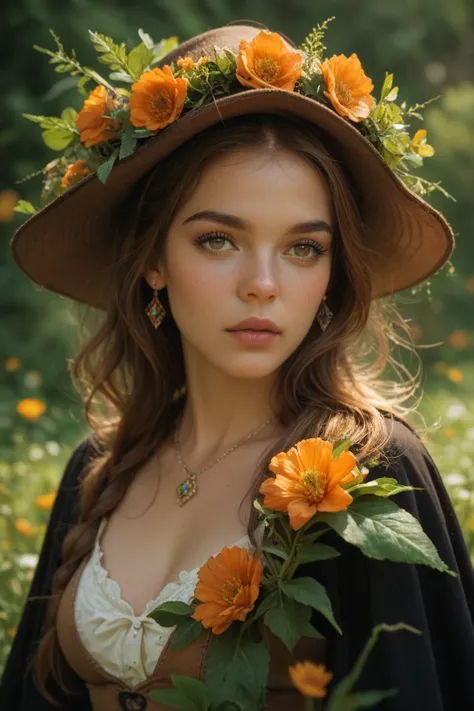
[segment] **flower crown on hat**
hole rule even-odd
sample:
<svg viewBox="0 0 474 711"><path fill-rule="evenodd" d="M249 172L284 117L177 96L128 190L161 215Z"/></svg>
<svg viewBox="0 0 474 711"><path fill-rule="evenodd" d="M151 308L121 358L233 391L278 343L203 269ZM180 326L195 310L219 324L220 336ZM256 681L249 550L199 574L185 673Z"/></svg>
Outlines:
<svg viewBox="0 0 474 711"><path fill-rule="evenodd" d="M422 128L410 135L408 120L422 118L419 112L428 102L407 108L405 102L397 105L398 87L393 87L393 74L386 74L378 102L372 94L374 83L365 73L357 54L325 57L324 34L331 17L314 28L298 48L289 50L279 34L265 29L260 31L250 43L241 39L238 55L226 48L213 47L212 56L202 56L196 61L187 55L160 68L155 65L178 45L178 38L173 36L154 43L151 36L139 29L140 44L128 52L124 43L118 44L104 34L88 31L100 61L112 70L107 80L93 69L82 66L77 59L74 50L68 55L58 37L51 31L57 45L56 52L36 46L37 50L48 55L56 71L78 77L77 88L85 99L79 113L72 107L66 107L58 118L23 114L25 118L38 123L43 130L42 137L48 147L61 154L37 173L44 177L40 204L46 205L84 177L95 172L101 181L105 182L116 161L130 156L141 142L163 130L182 115L235 91L276 88L302 94L324 105L355 126L372 144L390 167L413 193L424 196L436 189L451 197L440 185L413 174L411 170L423 165L423 159L434 155L434 149L426 141L427 131ZM31 215L39 210L30 203L21 199L14 210ZM91 80L98 84L89 94L84 87Z"/></svg>

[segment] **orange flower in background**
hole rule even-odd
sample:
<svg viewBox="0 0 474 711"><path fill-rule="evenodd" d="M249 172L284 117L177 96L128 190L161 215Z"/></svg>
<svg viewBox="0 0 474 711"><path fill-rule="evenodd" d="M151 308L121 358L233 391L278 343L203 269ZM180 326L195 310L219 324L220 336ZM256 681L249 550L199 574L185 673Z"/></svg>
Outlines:
<svg viewBox="0 0 474 711"><path fill-rule="evenodd" d="M263 573L263 564L257 552L250 556L246 549L238 546L224 547L217 556L211 556L198 572L199 581L196 585L194 595L202 603L197 605L192 618L200 621L205 628L211 627L214 634L221 634L229 627L234 620L244 621L252 609L259 594L259 587Z"/></svg>
<svg viewBox="0 0 474 711"><path fill-rule="evenodd" d="M343 55L335 55L321 64L321 71L328 91L322 92L331 102L338 114L355 122L359 122L367 118L375 104L375 100L370 93L374 87L372 80L366 76L357 56L354 52L349 58Z"/></svg>
<svg viewBox="0 0 474 711"><path fill-rule="evenodd" d="M303 661L289 667L288 670L293 684L304 696L316 698L323 698L327 693L326 687L333 677L332 673L327 671L325 665L321 664L316 664L309 661Z"/></svg>
<svg viewBox="0 0 474 711"><path fill-rule="evenodd" d="M89 167L88 169L87 161L82 159L76 161L68 166L67 170L63 177L61 181L61 188L67 189L81 180L85 177L90 174Z"/></svg>
<svg viewBox="0 0 474 711"><path fill-rule="evenodd" d="M15 526L19 532L26 536L30 537L35 534L35 530L30 522L26 519L17 519L15 522Z"/></svg>
<svg viewBox="0 0 474 711"><path fill-rule="evenodd" d="M435 152L434 148L426 143L427 129L419 129L415 134L409 146L410 151L419 155L422 157L432 157Z"/></svg>
<svg viewBox="0 0 474 711"><path fill-rule="evenodd" d="M116 131L120 126L119 122L105 117L117 106L117 102L103 85L99 85L90 93L76 119L76 127L80 134L80 140L87 148L117 137Z"/></svg>
<svg viewBox="0 0 474 711"><path fill-rule="evenodd" d="M348 449L336 457L332 457L333 446L331 442L317 438L310 438L299 442L287 452L281 452L272 458L268 468L277 475L265 480L260 487L259 492L265 495L263 505L267 508L288 513L292 530L298 530L318 512L335 512L345 510L353 499L339 484L354 481L356 462L354 455Z"/></svg>
<svg viewBox="0 0 474 711"><path fill-rule="evenodd" d="M450 345L454 348L459 349L463 349L467 347L468 343L468 335L466 331L462 330L458 330L452 332L449 337L448 341Z"/></svg>
<svg viewBox="0 0 474 711"><path fill-rule="evenodd" d="M177 119L180 115L183 109L187 93L188 80L184 77L175 78L170 67L166 64L163 69L155 68L143 74L138 81L133 84L130 100L130 119L132 124L137 127L145 127L150 131L155 131L163 128Z"/></svg>
<svg viewBox="0 0 474 711"><path fill-rule="evenodd" d="M53 490L53 491L47 494L40 495L36 498L35 503L37 507L43 510L48 511L52 509L57 494L57 490Z"/></svg>
<svg viewBox="0 0 474 711"><path fill-rule="evenodd" d="M16 191L9 189L0 192L0 222L8 222L12 220L15 213L14 209L17 203L19 195Z"/></svg>
<svg viewBox="0 0 474 711"><path fill-rule="evenodd" d="M462 372L457 369L453 368L448 368L447 372L447 376L450 381L459 384L463 382L464 377L462 373Z"/></svg>
<svg viewBox="0 0 474 711"><path fill-rule="evenodd" d="M8 372L13 372L21 367L21 360L17 357L9 357L5 362L5 370Z"/></svg>
<svg viewBox="0 0 474 711"><path fill-rule="evenodd" d="M236 77L242 85L251 88L278 88L293 91L296 81L300 78L303 58L299 52L288 50L280 34L263 29L250 43L242 39L239 46L239 53L236 58Z"/></svg>
<svg viewBox="0 0 474 711"><path fill-rule="evenodd" d="M18 413L27 419L34 420L38 419L45 411L46 407L45 403L40 400L36 398L27 398L22 400L17 404L16 411Z"/></svg>
<svg viewBox="0 0 474 711"><path fill-rule="evenodd" d="M194 60L189 56L182 58L181 56L177 61L177 66L182 69L187 70L192 69L194 66Z"/></svg>

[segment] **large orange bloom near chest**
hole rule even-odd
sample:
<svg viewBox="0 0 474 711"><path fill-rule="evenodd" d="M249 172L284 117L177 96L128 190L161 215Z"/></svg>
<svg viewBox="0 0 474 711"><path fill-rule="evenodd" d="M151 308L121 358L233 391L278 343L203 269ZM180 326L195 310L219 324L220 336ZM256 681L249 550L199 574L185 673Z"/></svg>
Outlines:
<svg viewBox="0 0 474 711"><path fill-rule="evenodd" d="M252 609L259 594L259 587L263 572L263 564L257 552L250 556L247 550L238 546L224 547L217 556L211 556L198 572L199 581L194 592L195 598L202 603L197 605L192 617L202 623L203 627L207 628L211 627L214 634L223 633L231 624L235 620L244 621Z"/></svg>
<svg viewBox="0 0 474 711"><path fill-rule="evenodd" d="M345 510L354 499L340 485L355 479L353 470L356 466L355 456L347 450L335 458L332 457L333 447L331 442L317 438L310 438L299 442L287 452L281 452L272 458L268 468L277 476L268 478L262 484L259 490L264 496L263 504L267 508L288 513L292 530L298 530L304 525L318 512L334 512Z"/></svg>

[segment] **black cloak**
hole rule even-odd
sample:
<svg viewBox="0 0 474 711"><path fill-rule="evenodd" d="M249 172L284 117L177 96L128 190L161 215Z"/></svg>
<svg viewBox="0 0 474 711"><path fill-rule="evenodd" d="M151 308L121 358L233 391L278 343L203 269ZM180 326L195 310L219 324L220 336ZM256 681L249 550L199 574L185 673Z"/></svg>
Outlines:
<svg viewBox="0 0 474 711"><path fill-rule="evenodd" d="M401 484L422 487L424 491L408 491L394 496L392 500L417 518L436 547L441 558L459 577L454 577L425 566L374 560L363 555L359 549L347 543L331 531L320 540L339 549L341 557L305 565L304 575L311 574L327 587L336 619L344 632L342 637L316 612L312 621L328 640L326 667L335 674L329 689L351 669L373 626L380 623L405 622L420 630L422 636L406 631L382 632L368 660L356 690L399 689L396 695L379 703L377 711L474 711L474 571L457 517L439 472L426 448L417 435L401 421L386 419L391 435L389 450L398 456L388 470L378 466L372 469L366 480L390 475ZM33 682L27 661L33 653L42 630L46 601L30 599L50 593L52 577L60 562L62 542L67 532L77 522L80 476L91 450L89 435L76 446L65 468L45 536L37 567L0 684L0 711L52 711L56 709L40 695ZM66 711L92 711L85 683L78 679L80 695L64 698L60 707ZM50 689L57 693L56 685Z"/></svg>

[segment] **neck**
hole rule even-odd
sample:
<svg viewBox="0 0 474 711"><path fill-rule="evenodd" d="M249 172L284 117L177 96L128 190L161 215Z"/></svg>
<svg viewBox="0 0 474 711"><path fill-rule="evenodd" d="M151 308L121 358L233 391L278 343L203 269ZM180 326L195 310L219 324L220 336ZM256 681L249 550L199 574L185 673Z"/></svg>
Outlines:
<svg viewBox="0 0 474 711"><path fill-rule="evenodd" d="M179 428L179 441L184 460L197 466L217 456L233 446L240 440L256 430L268 420L274 419L248 440L249 444L279 436L281 428L275 416L275 410L271 400L271 391L275 381L275 376L258 379L231 378L214 370L210 372L200 368L198 375L187 368L187 393L183 414Z"/></svg>

